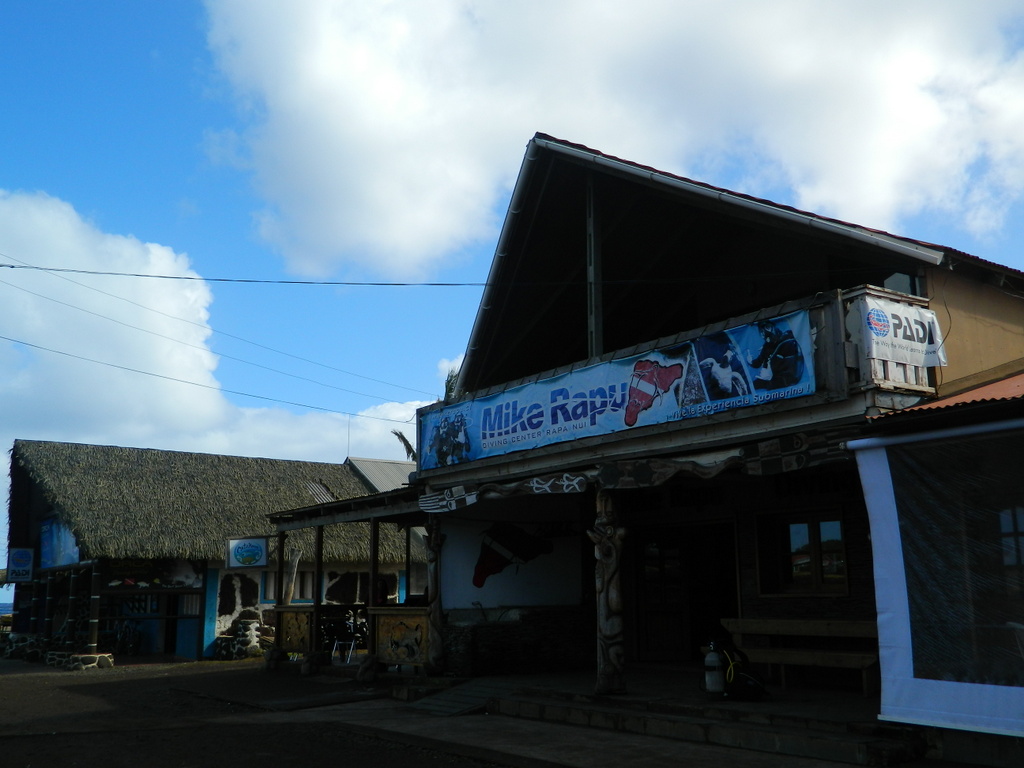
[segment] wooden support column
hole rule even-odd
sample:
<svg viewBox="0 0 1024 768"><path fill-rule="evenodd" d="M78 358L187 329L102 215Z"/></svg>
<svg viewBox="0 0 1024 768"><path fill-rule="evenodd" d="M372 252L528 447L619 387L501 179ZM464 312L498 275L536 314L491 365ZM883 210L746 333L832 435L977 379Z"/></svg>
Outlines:
<svg viewBox="0 0 1024 768"><path fill-rule="evenodd" d="M275 607L279 609L284 606L285 550L287 538L287 532L279 531L277 535L277 557L275 603ZM284 616L278 609L275 613L275 650L280 653L282 646L282 641L284 634Z"/></svg>
<svg viewBox="0 0 1024 768"><path fill-rule="evenodd" d="M370 521L369 564L369 604L373 606L381 604L386 599L386 595L379 595L378 581L379 577L379 521L373 517ZM368 618L368 650L370 654L376 654L377 642L376 619L371 613Z"/></svg>
<svg viewBox="0 0 1024 768"><path fill-rule="evenodd" d="M86 654L98 654L98 644L100 617L100 608L101 600L100 596L101 578L99 561L94 561L91 568L88 633L86 650Z"/></svg>
<svg viewBox="0 0 1024 768"><path fill-rule="evenodd" d="M323 648L321 642L323 575L323 559L324 525L316 525L315 530L315 555L314 578L313 612L310 630L310 651L323 650L330 652L331 649Z"/></svg>
<svg viewBox="0 0 1024 768"><path fill-rule="evenodd" d="M427 562L427 574L428 648L427 668L431 674L438 674L443 670L444 656L442 629L443 619L442 612L440 576L440 556L445 537L440 531L440 521L438 515L431 515L427 522L426 550Z"/></svg>
<svg viewBox="0 0 1024 768"><path fill-rule="evenodd" d="M42 634L44 639L48 640L52 637L53 631L53 613L55 604L54 587L54 578L52 573L47 575L46 580L46 590L44 602L43 625L43 630Z"/></svg>
<svg viewBox="0 0 1024 768"><path fill-rule="evenodd" d="M599 694L625 693L624 665L625 655L623 624L623 610L620 571L623 541L627 531L617 525L617 517L612 499L607 491L601 490L597 494L596 521L593 529L588 531L588 536L594 544L596 561L595 578L597 606L597 678L595 692Z"/></svg>
<svg viewBox="0 0 1024 768"><path fill-rule="evenodd" d="M278 607L285 605L284 599L285 557L285 550L287 538L287 533L280 531L277 536L277 567L276 584L275 605Z"/></svg>
<svg viewBox="0 0 1024 768"><path fill-rule="evenodd" d="M587 274L588 324L588 356L594 357L604 354L603 307L603 277L600 236L596 198L592 173L588 178L586 204L587 250L586 248Z"/></svg>
<svg viewBox="0 0 1024 768"><path fill-rule="evenodd" d="M68 612L65 622L66 632L64 642L65 648L70 651L74 650L75 640L75 634L76 616L78 609L78 571L74 569L70 571L68 579Z"/></svg>
<svg viewBox="0 0 1024 768"><path fill-rule="evenodd" d="M40 577L34 577L32 584L32 593L29 624L30 632L36 634L41 634L43 630L43 619L45 607L45 583Z"/></svg>

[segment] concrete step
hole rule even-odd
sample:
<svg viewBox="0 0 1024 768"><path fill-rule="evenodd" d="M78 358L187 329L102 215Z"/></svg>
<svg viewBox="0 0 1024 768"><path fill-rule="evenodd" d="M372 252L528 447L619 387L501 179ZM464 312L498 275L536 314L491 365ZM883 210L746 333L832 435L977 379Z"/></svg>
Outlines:
<svg viewBox="0 0 1024 768"><path fill-rule="evenodd" d="M783 719L778 722L758 721L751 715L709 707L683 713L668 707L646 708L627 703L623 705L577 697L567 698L521 693L497 694L486 704L488 713L561 724L605 729L712 745L732 747L788 756L806 757L864 766L889 766L923 757L924 746L908 732L866 729L863 733L834 723L788 722Z"/></svg>
<svg viewBox="0 0 1024 768"><path fill-rule="evenodd" d="M485 710L489 701L509 695L512 689L512 683L488 679L479 679L466 682L459 685L441 690L435 689L427 694L419 696L415 700L411 697L403 699L414 702L409 707L436 716L456 716L481 712ZM393 695L394 698L403 698Z"/></svg>
<svg viewBox="0 0 1024 768"><path fill-rule="evenodd" d="M710 699L700 702L671 699L620 698L591 694L570 693L549 688L527 688L519 688L517 692L529 697L569 700L574 702L705 719L730 721L829 732L854 733L903 740L922 738L919 729L893 723L886 723L875 719L858 721L846 716L839 718L819 715L816 710L803 707L799 710L791 708L780 711L763 706L762 702L725 702L720 699ZM765 701L772 702L770 695ZM816 714L805 714L809 710Z"/></svg>

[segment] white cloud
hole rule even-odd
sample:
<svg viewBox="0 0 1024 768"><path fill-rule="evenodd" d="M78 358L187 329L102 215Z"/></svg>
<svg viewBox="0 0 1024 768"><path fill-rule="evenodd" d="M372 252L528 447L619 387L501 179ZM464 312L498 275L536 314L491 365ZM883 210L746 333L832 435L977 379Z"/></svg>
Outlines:
<svg viewBox="0 0 1024 768"><path fill-rule="evenodd" d="M457 372L460 370L464 360L465 353L461 353L453 359L444 358L440 359L437 364L437 373L442 393L449 374L453 369Z"/></svg>
<svg viewBox="0 0 1024 768"><path fill-rule="evenodd" d="M296 414L282 408L239 408L223 396L216 374L218 360L209 347L208 309L213 297L205 281L101 277L20 269L0 269L0 360L0 443L9 447L15 439L42 439L336 462L344 461L350 449L358 455L382 458L404 458L404 452L389 430L412 418L418 403L385 404L364 412L370 419L323 412ZM167 247L101 231L84 219L67 203L44 194L0 193L0 250L6 263L61 267L65 269L171 275L197 278L186 256Z"/></svg>
<svg viewBox="0 0 1024 768"><path fill-rule="evenodd" d="M232 455L272 456L286 459L339 463L349 456L405 460L405 451L391 430L397 429L403 432L411 442L416 442L415 410L427 402L410 401L405 403L386 403L369 408L352 415L314 412L298 414L279 409L268 408L254 409L244 408L233 410L227 418L204 433L191 436L189 450Z"/></svg>
<svg viewBox="0 0 1024 768"><path fill-rule="evenodd" d="M7 337L25 344L4 343L7 358L14 361L13 378L0 382L0 395L7 428L42 411L57 425L70 419L83 431L120 431L130 435L173 428L179 429L217 417L223 406L214 375L217 362L205 344L211 330L204 324L211 295L203 282L136 279L120 288L132 303L112 298L110 281L89 276L10 269L0 275L3 296L0 311ZM0 222L5 260L40 266L59 266L73 269L196 276L188 267L187 259L165 247L98 231L65 203L44 194L0 194ZM182 378L213 389L191 388L187 397L181 397L181 386L169 379ZM153 373L145 382L124 368ZM186 318L188 323L171 320L168 315ZM144 311L144 305L164 314Z"/></svg>
<svg viewBox="0 0 1024 768"><path fill-rule="evenodd" d="M1012 2L868 2L844 4L788 0L773 3L640 0L628 4L587 0L496 2L441 0L419 3L326 0L291 3L209 0L210 46L249 118L244 148L268 207L259 216L261 234L285 254L293 268L316 275L351 264L395 275L419 275L474 243L493 241L500 206L529 136L539 130L670 171L743 167L744 191L788 197L783 201L874 226L894 228L902 218L927 210L944 212L972 231L995 229L1024 186L1024 60L1009 38L1010 21L1020 23L1019 5Z"/></svg>

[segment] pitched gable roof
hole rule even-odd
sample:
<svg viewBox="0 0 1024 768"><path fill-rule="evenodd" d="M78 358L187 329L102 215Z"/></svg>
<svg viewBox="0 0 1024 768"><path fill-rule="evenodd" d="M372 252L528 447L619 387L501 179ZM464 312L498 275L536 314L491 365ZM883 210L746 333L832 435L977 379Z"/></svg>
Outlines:
<svg viewBox="0 0 1024 768"><path fill-rule="evenodd" d="M688 179L539 133L528 144L501 232L456 387L460 395L579 365L592 358L777 305L794 298L866 284L883 285L899 274L908 282L926 266L952 259L1023 286L1024 274L948 248L819 215Z"/></svg>
<svg viewBox="0 0 1024 768"><path fill-rule="evenodd" d="M338 500L367 495L374 490L346 465L67 443L17 440L12 451L11 516L24 483L33 484L48 509L59 516L76 536L84 558L155 558L222 559L227 538L275 533L266 516L270 513L315 503L312 487L324 488ZM364 523L325 528L324 559L362 562L368 555L368 528ZM382 532L381 555L385 562L403 562L404 538ZM313 556L312 531L291 535L288 544L299 547L306 559Z"/></svg>

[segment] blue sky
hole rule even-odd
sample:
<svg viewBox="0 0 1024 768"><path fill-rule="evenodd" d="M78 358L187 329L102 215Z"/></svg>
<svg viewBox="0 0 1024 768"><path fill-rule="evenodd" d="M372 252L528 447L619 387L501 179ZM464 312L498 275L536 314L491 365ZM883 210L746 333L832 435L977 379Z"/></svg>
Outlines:
<svg viewBox="0 0 1024 768"><path fill-rule="evenodd" d="M463 353L481 291L474 285L385 287L226 282L220 280L479 283L483 281L527 140L538 130L641 163L805 209L953 247L1023 270L1024 112L1024 11L1018 2L742 2L565 0L388 2L217 0L8 1L0 7L0 262L0 304L0 446L22 438L331 461L353 456L404 458L392 428L414 435L413 411L442 393L444 372ZM145 273L194 278L174 280L92 275L81 272Z"/></svg>

